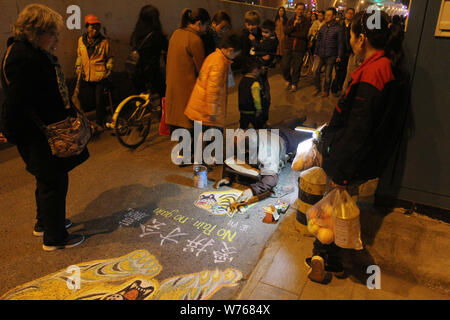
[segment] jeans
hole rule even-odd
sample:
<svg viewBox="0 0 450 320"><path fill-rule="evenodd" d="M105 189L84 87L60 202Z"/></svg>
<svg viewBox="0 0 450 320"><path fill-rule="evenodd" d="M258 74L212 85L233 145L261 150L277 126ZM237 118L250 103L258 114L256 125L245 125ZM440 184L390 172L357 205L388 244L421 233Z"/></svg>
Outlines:
<svg viewBox="0 0 450 320"><path fill-rule="evenodd" d="M64 241L68 234L65 227L66 209L66 198L68 190L68 172L58 172L49 177L36 177L36 189L35 193L37 209L36 219L39 226L43 227L44 231L44 238L43 240L45 245L56 245L60 244Z"/></svg>
<svg viewBox="0 0 450 320"><path fill-rule="evenodd" d="M297 86L300 78L302 63L303 65L303 58L305 53L304 51L298 52L287 49L284 53L281 63L283 74L284 79L291 84Z"/></svg>
<svg viewBox="0 0 450 320"><path fill-rule="evenodd" d="M317 69L315 72L314 76L314 80L316 88L317 89L321 92L321 70L324 65L326 66L325 77L324 89L323 91L327 93L329 92L330 88L333 68L336 62L336 58L334 55L333 57L321 58Z"/></svg>

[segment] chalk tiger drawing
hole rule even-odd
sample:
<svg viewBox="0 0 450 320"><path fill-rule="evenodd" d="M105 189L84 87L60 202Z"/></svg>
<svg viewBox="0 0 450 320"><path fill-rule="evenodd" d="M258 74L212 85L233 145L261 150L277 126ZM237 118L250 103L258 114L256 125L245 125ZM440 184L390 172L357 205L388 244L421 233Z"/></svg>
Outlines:
<svg viewBox="0 0 450 320"><path fill-rule="evenodd" d="M243 276L239 270L229 268L224 270L208 270L195 273L176 276L162 281L161 283L155 278L163 269L158 260L146 250L137 250L127 255L114 259L95 261L78 264L80 271L80 285L78 290L70 289L66 282L70 276L65 269L30 282L13 289L2 296L0 300L187 300L204 300L209 299L219 290L224 287L232 287L237 285Z"/></svg>
<svg viewBox="0 0 450 320"><path fill-rule="evenodd" d="M226 191L213 191L202 193L194 204L196 206L209 212L214 215L226 215L232 218L235 214L235 212L228 212L228 209L232 203L234 203L238 198L241 195L242 191L233 189ZM238 212L241 214L245 213L248 209L255 205L253 204L251 205L245 206Z"/></svg>

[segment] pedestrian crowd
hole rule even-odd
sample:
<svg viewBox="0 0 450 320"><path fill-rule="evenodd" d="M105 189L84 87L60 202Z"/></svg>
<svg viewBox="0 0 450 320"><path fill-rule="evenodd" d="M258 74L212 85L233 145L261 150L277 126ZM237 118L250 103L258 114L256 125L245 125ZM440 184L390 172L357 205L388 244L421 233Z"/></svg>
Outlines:
<svg viewBox="0 0 450 320"><path fill-rule="evenodd" d="M398 105L403 97L396 94L404 89L398 85L406 77L401 67L403 56L401 46L404 29L399 18L391 19L383 13L380 29L367 29L368 14L363 12L356 14L352 7L346 10L344 19L338 19L336 8L306 13L304 3L297 3L293 17L288 18L285 8L279 8L274 19L261 21L261 15L255 10L247 11L243 18L244 28L240 34L232 32L232 19L225 11L219 11L212 18L205 8L184 9L179 26L168 39L164 33L157 8L149 4L142 8L130 39L131 54L128 60L130 78L136 92L148 91L165 98L165 122L173 130L183 128L193 132L194 121L203 122L203 129L216 128L222 131L226 125L228 89L236 84L234 76L240 70L242 76L238 85L239 125L244 130L251 127L259 129L268 127L271 101L269 73L276 63L280 63L287 90L294 92L298 89L304 57L308 52L314 59L314 96L328 97L330 91L341 96L329 125L323 130L320 151L323 157L322 167L334 185L343 188L356 182L366 181L380 176L401 132L402 125L397 125L405 117ZM1 80L7 96L0 115L0 142L7 140L16 145L28 171L36 178L37 221L34 230L35 235L43 236L44 250L49 251L76 246L85 240L83 236L67 233L72 221L66 219L66 199L68 187L68 172L88 159L89 153L84 143L70 156L60 157L49 146L49 127L79 113L72 107L68 89L58 59L55 54L59 33L63 26L62 16L46 6L33 4L25 7L20 13L14 27L14 37L8 39L8 48L2 60ZM90 14L85 17L85 32L78 40L75 66L82 107L93 104L96 110L95 131L99 133L110 127L104 100L106 92L111 85L114 66L111 44L97 16ZM340 271L342 267L336 248L315 243L314 256L323 256L322 267ZM313 272L316 281L321 281L323 272Z"/></svg>

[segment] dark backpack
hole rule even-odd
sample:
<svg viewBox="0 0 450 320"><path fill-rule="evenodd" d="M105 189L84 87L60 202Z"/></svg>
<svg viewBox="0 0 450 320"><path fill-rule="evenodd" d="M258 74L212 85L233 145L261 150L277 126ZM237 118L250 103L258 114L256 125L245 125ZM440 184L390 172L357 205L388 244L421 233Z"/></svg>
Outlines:
<svg viewBox="0 0 450 320"><path fill-rule="evenodd" d="M126 71L130 77L134 76L134 75L136 71L136 67L140 59L140 56L139 51L145 43L150 36L151 36L153 32L150 32L142 41L140 45L137 47L133 47L129 53L125 62L125 67Z"/></svg>

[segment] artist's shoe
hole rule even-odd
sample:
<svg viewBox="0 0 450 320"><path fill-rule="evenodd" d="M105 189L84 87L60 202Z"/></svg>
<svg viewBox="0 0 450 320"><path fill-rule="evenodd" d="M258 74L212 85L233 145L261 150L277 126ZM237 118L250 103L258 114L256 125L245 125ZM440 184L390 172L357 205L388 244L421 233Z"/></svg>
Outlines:
<svg viewBox="0 0 450 320"><path fill-rule="evenodd" d="M39 237L40 237L44 235L44 228L37 223L36 223L33 231L33 235ZM70 228L73 224L71 220L67 219L65 219L65 227L66 229Z"/></svg>
<svg viewBox="0 0 450 320"><path fill-rule="evenodd" d="M68 235L66 239L63 243L55 245L47 245L43 244L43 250L46 251L53 251L57 250L62 249L72 248L79 245L83 242L84 242L85 238L83 235Z"/></svg>
<svg viewBox="0 0 450 320"><path fill-rule="evenodd" d="M291 92L296 92L297 90L297 86L296 85L292 85L290 89Z"/></svg>
<svg viewBox="0 0 450 320"><path fill-rule="evenodd" d="M285 89L288 90L291 88L291 83L288 81L286 81L285 84Z"/></svg>
<svg viewBox="0 0 450 320"><path fill-rule="evenodd" d="M320 94L320 90L319 89L315 89L315 90L312 95L314 97L318 96Z"/></svg>

